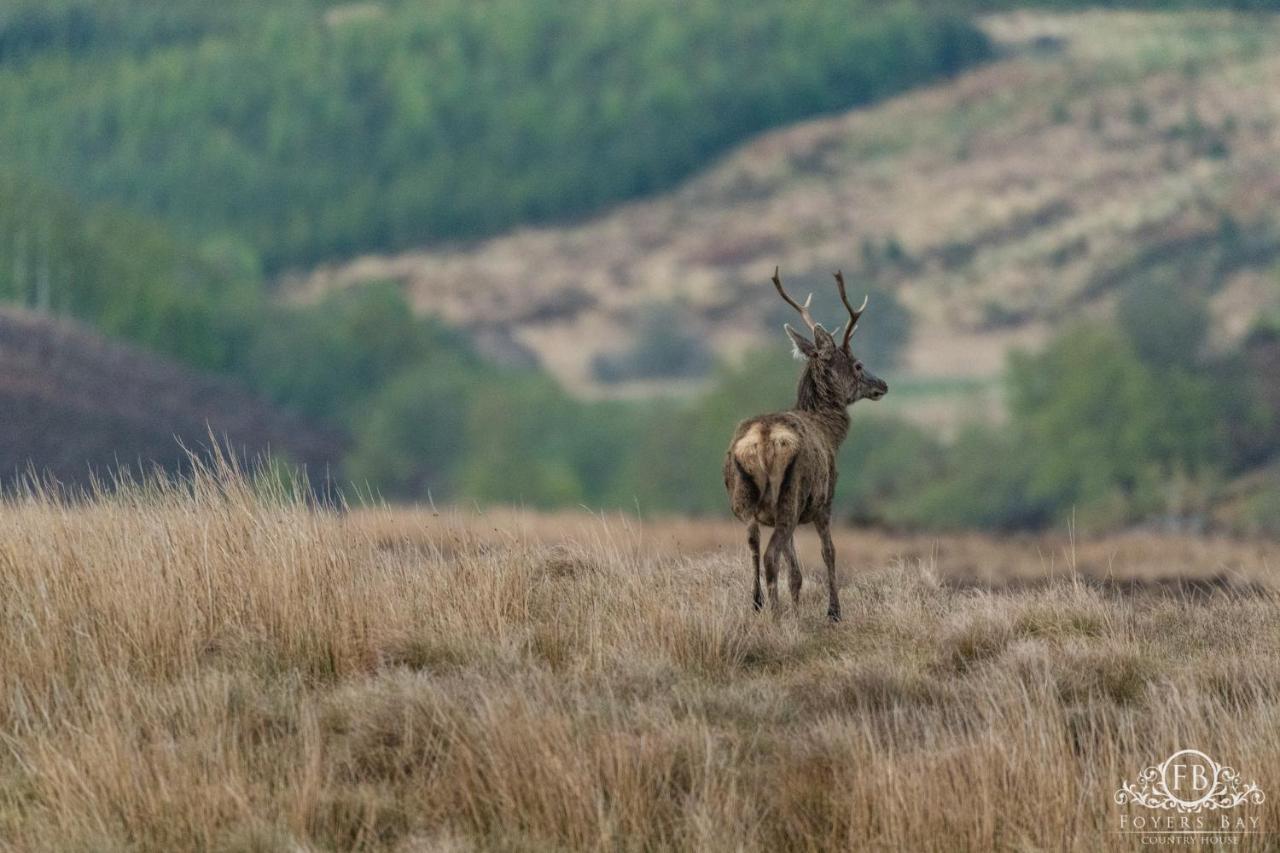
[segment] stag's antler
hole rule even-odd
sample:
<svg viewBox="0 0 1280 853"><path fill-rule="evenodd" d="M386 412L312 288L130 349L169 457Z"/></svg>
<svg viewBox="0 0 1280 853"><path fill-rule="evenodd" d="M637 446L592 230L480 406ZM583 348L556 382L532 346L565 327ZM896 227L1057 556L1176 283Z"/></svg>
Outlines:
<svg viewBox="0 0 1280 853"><path fill-rule="evenodd" d="M842 301L850 315L850 320L845 330L842 346L847 347L861 315L868 305L868 296L864 295L863 304L856 310L852 307L847 297L846 289L842 271L837 271L834 275Z"/></svg>
<svg viewBox="0 0 1280 853"><path fill-rule="evenodd" d="M808 309L812 298L812 293L810 293L804 304L800 305L789 296L784 290L779 277L779 269L775 266L775 272L772 278L773 284L784 301L797 311L808 328L811 334L813 333L817 324L813 319Z"/></svg>

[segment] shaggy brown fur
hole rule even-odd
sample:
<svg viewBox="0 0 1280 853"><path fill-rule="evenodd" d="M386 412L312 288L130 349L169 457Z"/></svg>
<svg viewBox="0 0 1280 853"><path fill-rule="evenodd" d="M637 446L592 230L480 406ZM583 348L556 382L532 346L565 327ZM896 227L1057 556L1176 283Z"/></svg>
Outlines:
<svg viewBox="0 0 1280 853"><path fill-rule="evenodd" d="M785 294L775 272L774 283L782 297L799 311L814 336L812 342L787 325L785 329L807 362L798 387L796 404L790 410L758 416L738 424L724 461L724 479L734 514L747 525L754 574L753 607L763 609L759 524L775 528L764 556L764 573L772 607L776 608L779 561L785 555L789 569L789 585L793 599L798 605L802 576L792 539L799 524L813 523L821 539L828 584L829 618L839 620L840 612L830 529L830 515L837 474L834 460L851 424L847 407L860 398L879 399L887 392L887 384L864 369L849 349L849 338L861 312L852 310L845 298L843 280L837 273L839 289L852 318L840 346L822 326L813 322L805 306L798 305Z"/></svg>

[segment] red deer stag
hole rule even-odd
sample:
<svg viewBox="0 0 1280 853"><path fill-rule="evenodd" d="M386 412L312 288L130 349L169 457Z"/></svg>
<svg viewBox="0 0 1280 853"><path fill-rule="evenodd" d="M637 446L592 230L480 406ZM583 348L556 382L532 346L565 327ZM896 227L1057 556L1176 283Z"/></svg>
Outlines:
<svg viewBox="0 0 1280 853"><path fill-rule="evenodd" d="M764 570L772 610L778 607L777 579L780 559L785 557L789 566L789 584L793 600L798 606L802 575L792 539L799 524L813 523L820 537L827 578L830 620L841 619L835 572L835 554L830 531L830 516L837 475L835 457L849 430L850 417L846 408L861 398L877 400L887 394L887 383L868 372L850 350L850 339L868 300L856 311L848 301L842 273L834 273L840 296L850 318L840 345L808 312L812 293L803 305L797 304L784 290L776 269L772 281L782 299L798 312L814 339L810 340L787 324L783 327L806 362L798 387L796 403L790 410L757 416L738 424L724 462L724 478L734 514L747 525L754 572L753 604L757 611L763 608L759 525L769 525L774 529L764 556Z"/></svg>

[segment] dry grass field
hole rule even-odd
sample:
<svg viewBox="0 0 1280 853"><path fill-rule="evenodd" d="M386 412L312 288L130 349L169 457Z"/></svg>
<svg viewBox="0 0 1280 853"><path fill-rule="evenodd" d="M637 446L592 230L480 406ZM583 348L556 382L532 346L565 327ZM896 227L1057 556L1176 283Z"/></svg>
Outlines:
<svg viewBox="0 0 1280 853"><path fill-rule="evenodd" d="M838 540L845 622L829 626L807 530L802 553L809 575L799 612L751 613L744 543L731 524L373 509L342 513L302 505L231 472L203 472L184 486L147 486L70 502L34 489L0 504L0 848L8 850L974 850L1099 850L1137 846L1140 836L1120 834L1116 787L1182 746L1202 749L1269 793L1249 811L1267 832L1280 828L1280 545L1134 535L1096 542L900 537L845 531ZM1238 849L1275 849L1280 835L1237 835Z"/></svg>

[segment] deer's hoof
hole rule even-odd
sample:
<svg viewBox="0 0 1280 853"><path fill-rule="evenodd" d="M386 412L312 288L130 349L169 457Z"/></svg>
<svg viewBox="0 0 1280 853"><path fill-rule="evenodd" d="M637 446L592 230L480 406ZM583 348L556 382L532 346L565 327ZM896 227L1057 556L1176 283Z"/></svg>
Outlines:
<svg viewBox="0 0 1280 853"><path fill-rule="evenodd" d="M828 610L827 616L829 621L834 624L839 622L843 619L839 610Z"/></svg>
<svg viewBox="0 0 1280 853"><path fill-rule="evenodd" d="M763 597L758 595L753 598L753 604L752 604L754 612L761 612L764 607Z"/></svg>

